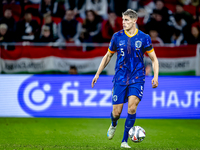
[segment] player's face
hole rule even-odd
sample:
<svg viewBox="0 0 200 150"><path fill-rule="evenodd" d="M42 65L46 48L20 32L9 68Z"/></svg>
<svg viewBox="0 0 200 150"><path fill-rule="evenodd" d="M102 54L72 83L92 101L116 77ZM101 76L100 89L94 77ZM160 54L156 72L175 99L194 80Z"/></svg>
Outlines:
<svg viewBox="0 0 200 150"><path fill-rule="evenodd" d="M129 16L125 15L122 17L123 21L123 29L127 31L133 28L135 23L136 23L136 19L130 18Z"/></svg>

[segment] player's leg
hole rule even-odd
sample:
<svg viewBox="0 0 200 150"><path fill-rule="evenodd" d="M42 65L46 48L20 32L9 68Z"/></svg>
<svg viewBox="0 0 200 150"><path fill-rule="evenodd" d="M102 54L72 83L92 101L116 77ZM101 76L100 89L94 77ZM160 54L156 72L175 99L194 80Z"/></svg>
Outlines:
<svg viewBox="0 0 200 150"><path fill-rule="evenodd" d="M119 84L115 83L113 87L112 96L112 101L113 109L111 113L111 120L112 122L108 130L107 135L108 139L112 139L115 133L116 128L117 126L117 122L120 117L120 115L122 111L124 102L124 98L126 94L126 90L127 86L122 86Z"/></svg>
<svg viewBox="0 0 200 150"><path fill-rule="evenodd" d="M120 117L123 107L123 103L121 104L119 104L113 105L113 111L111 112L111 116L112 126L116 127L115 126L117 125L117 121Z"/></svg>
<svg viewBox="0 0 200 150"><path fill-rule="evenodd" d="M127 144L128 137L128 133L131 127L133 127L133 126L135 122L136 117L136 113L137 107L142 98L143 94L144 87L144 83L134 83L136 84L129 85L127 94L128 100L128 113L127 118L125 123L124 134L122 141L122 142L126 142Z"/></svg>
<svg viewBox="0 0 200 150"><path fill-rule="evenodd" d="M114 136L117 125L117 122L120 117L120 115L122 111L123 107L123 103L121 104L119 104L113 105L113 111L111 113L111 120L112 122L108 130L107 135L108 139L111 140Z"/></svg>
<svg viewBox="0 0 200 150"><path fill-rule="evenodd" d="M131 95L133 96L129 96L128 99L128 113L125 124L124 135L122 141L123 142L127 142L128 138L128 133L131 127L133 127L133 126L135 122L136 117L136 113L137 107L140 101L140 100L137 96Z"/></svg>
<svg viewBox="0 0 200 150"><path fill-rule="evenodd" d="M128 133L131 127L133 127L133 126L135 122L136 117L136 113L137 107L140 101L140 99L136 96L129 96L128 99L128 113L125 123L124 133L121 145L121 147L127 148L131 148L127 143L129 134Z"/></svg>

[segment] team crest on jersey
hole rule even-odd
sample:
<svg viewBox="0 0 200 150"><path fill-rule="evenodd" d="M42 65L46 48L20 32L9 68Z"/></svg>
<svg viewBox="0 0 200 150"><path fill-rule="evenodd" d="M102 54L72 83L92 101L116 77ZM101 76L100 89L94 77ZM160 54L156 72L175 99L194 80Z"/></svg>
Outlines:
<svg viewBox="0 0 200 150"><path fill-rule="evenodd" d="M142 46L142 42L138 40L138 41L135 42L135 45L137 50Z"/></svg>

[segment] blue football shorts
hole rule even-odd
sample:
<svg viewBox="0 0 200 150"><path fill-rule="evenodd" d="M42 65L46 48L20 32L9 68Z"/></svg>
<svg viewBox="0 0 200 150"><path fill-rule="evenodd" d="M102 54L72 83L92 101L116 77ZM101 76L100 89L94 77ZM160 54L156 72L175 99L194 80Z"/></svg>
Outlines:
<svg viewBox="0 0 200 150"><path fill-rule="evenodd" d="M112 90L112 103L113 105L118 104L124 103L128 102L128 97L133 95L138 97L141 100L143 96L144 84L145 83L136 83L129 85L120 85L119 83L115 83Z"/></svg>

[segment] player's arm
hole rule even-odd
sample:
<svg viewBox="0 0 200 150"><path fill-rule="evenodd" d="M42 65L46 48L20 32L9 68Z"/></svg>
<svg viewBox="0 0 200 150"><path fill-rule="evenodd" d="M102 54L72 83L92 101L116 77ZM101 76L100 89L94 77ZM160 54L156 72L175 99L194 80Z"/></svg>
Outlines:
<svg viewBox="0 0 200 150"><path fill-rule="evenodd" d="M154 51L153 51L149 53L147 53L152 62L153 69L154 73L154 78L152 80L152 87L155 88L158 86L158 79L159 65L158 60Z"/></svg>
<svg viewBox="0 0 200 150"><path fill-rule="evenodd" d="M99 79L99 76L103 70L107 65L110 61L114 53L110 53L109 50L104 57L103 57L98 69L95 76L92 81L92 84L91 85L93 89L95 82L96 84L98 77Z"/></svg>

